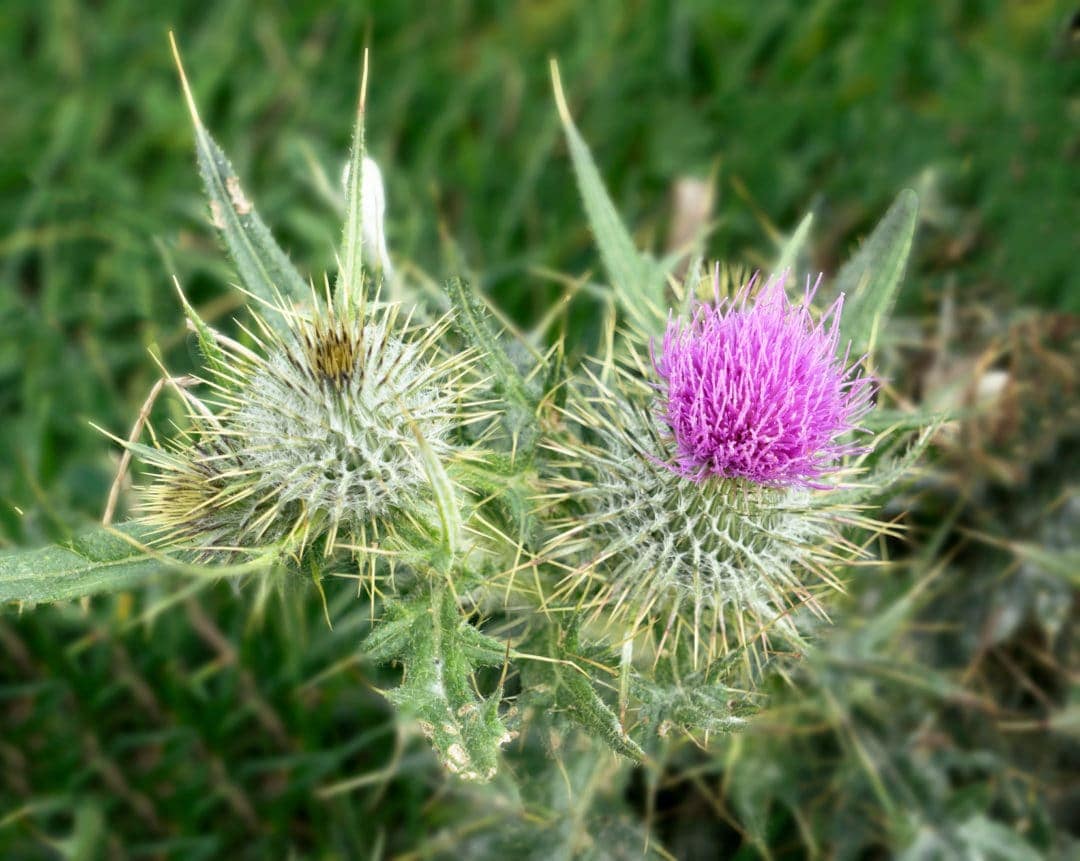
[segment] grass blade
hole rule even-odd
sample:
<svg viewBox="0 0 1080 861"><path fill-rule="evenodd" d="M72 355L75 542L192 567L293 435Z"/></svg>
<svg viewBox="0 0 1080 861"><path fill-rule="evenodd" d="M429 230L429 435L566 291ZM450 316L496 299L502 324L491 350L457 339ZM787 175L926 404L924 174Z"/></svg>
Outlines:
<svg viewBox="0 0 1080 861"><path fill-rule="evenodd" d="M813 212L808 212L803 218L792 235L786 240L781 248L780 254L773 268L773 273L778 275L790 269L793 274L797 274L796 268L809 235L813 220ZM798 283L797 277L794 282Z"/></svg>

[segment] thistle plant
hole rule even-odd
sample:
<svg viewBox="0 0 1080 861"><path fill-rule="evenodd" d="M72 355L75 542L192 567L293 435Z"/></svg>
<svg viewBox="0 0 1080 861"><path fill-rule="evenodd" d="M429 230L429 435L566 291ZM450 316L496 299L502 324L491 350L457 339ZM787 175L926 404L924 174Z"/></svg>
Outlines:
<svg viewBox="0 0 1080 861"><path fill-rule="evenodd" d="M321 595L335 577L371 602L371 626L358 648L367 661L401 666L399 683L384 690L405 720L427 738L448 770L470 781L492 780L509 741L557 755L569 738L594 737L627 759L654 765L665 755L672 727L700 741L740 725L753 707L755 678L731 659L768 646L770 633L807 646L803 606L823 614L821 592L839 584L872 539L888 531L859 508L894 475L881 423L871 429L876 381L866 362L898 286L916 220L913 196L904 194L850 265L840 272L835 297L816 310L821 280L792 302L783 276L746 284L728 299L714 279L712 301L694 301L699 283L669 278L671 265L640 253L621 223L569 113L556 76L556 95L581 191L611 283L608 355L575 366L563 340L541 350L528 337L498 323L481 296L460 278L447 279L442 309L432 310L391 266L383 225L385 198L381 176L363 148L366 62L353 145L344 175L346 214L337 275L316 291L278 246L200 118L181 66L211 217L232 257L251 305L235 338L212 329L180 293L184 311L202 352L206 370L187 379L168 376L188 423L166 444L140 421L123 446L150 470L137 492L133 520L72 545L1 562L0 599L52 600L121 587L163 570L311 580ZM799 252L794 245L780 254L789 263Z"/></svg>

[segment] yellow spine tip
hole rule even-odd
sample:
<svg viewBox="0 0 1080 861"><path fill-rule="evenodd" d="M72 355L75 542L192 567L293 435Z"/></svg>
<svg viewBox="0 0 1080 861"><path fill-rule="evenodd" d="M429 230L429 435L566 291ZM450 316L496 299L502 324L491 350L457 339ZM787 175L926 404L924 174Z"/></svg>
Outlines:
<svg viewBox="0 0 1080 861"><path fill-rule="evenodd" d="M197 129L203 127L199 116L194 98L182 63L180 54L174 33L170 30L168 34L171 48L186 102L194 124Z"/></svg>

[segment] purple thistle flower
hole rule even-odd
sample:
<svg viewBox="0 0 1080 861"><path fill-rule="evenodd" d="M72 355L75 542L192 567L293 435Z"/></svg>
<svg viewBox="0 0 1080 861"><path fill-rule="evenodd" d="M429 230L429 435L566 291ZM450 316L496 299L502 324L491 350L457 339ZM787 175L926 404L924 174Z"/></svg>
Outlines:
<svg viewBox="0 0 1080 861"><path fill-rule="evenodd" d="M675 461L667 467L697 482L712 475L748 479L762 484L824 487L816 481L842 457L862 450L856 443L838 441L839 436L856 429L870 406L875 380L858 373L859 361L848 366L848 354L837 356L838 325L843 299L842 294L815 324L808 307L821 280L807 289L803 303L791 305L785 292L786 275L769 280L753 300L749 300L756 276L732 299L698 304L691 319L670 318L663 342L662 355L653 362L663 380L661 412L676 445Z"/></svg>

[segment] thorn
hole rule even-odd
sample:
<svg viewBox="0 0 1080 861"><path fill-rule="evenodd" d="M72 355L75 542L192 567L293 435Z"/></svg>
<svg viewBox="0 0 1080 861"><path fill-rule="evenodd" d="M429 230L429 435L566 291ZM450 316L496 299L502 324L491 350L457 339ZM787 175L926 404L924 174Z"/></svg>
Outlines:
<svg viewBox="0 0 1080 861"><path fill-rule="evenodd" d="M363 54L362 69L359 98L358 107L358 115L361 119L366 111L366 104L369 68L369 48L365 46Z"/></svg>
<svg viewBox="0 0 1080 861"><path fill-rule="evenodd" d="M562 86L558 63L555 58L550 58L550 68L557 109L561 120L567 126L573 126L572 118L565 99L565 95Z"/></svg>
<svg viewBox="0 0 1080 861"><path fill-rule="evenodd" d="M177 68L182 88L193 122L197 129L203 128L197 109L196 105L181 59L174 33L170 30L168 35L172 52Z"/></svg>

